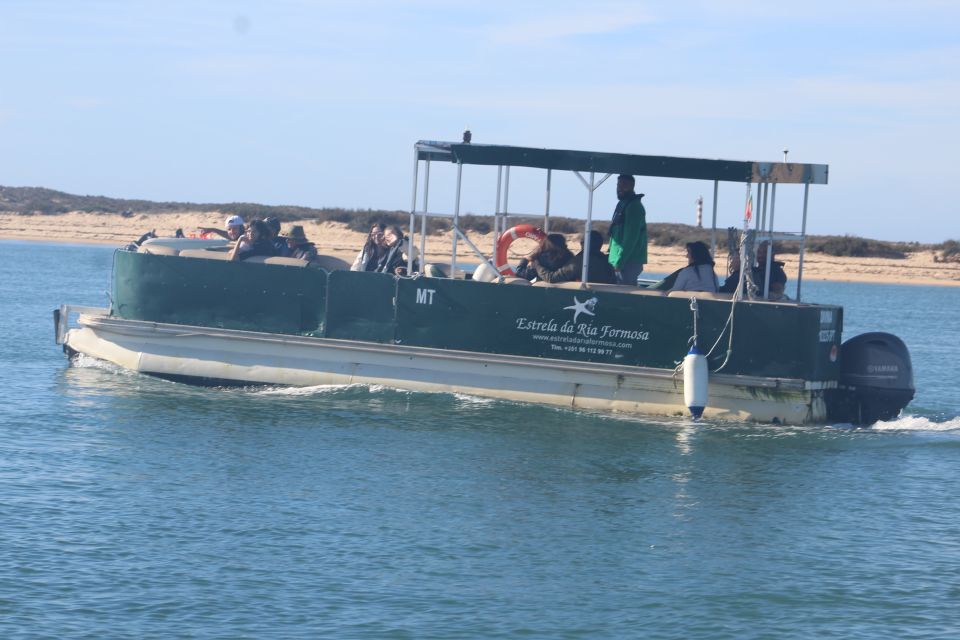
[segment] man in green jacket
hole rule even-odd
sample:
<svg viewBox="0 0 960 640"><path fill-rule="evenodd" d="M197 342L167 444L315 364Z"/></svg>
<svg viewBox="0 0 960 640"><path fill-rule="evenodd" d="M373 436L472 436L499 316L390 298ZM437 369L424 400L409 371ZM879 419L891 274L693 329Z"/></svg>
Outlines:
<svg viewBox="0 0 960 640"><path fill-rule="evenodd" d="M609 261L616 271L618 279L623 284L635 285L647 261L647 242L646 213L641 201L644 194L636 194L634 176L623 174L618 177L616 190L619 201L615 209L609 232L610 236L609 247Z"/></svg>

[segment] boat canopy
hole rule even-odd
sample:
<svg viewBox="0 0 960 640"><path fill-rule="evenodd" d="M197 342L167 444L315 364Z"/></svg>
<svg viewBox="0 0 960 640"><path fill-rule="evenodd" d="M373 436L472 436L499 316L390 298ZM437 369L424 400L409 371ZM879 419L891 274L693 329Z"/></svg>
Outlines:
<svg viewBox="0 0 960 640"><path fill-rule="evenodd" d="M462 172L465 165L498 166L492 256L500 234L507 229L507 220L512 217L531 215L509 211L510 167L525 167L546 170L545 200L543 230L549 229L552 172L556 170L573 172L587 190L587 200L581 281L586 283L590 257L590 231L592 227L594 193L607 179L616 174L713 181L713 193L710 255L715 255L717 247L717 218L719 181L745 184L745 212L742 238L756 238L756 243L771 244L775 241L800 241L796 296L800 300L804 258L809 188L812 184L828 184L829 165L786 162L786 150L783 162L763 162L614 153L421 140L415 143L414 181L410 213L411 237L415 234L415 218L420 215L420 255L424 256L428 215L446 215L429 211L430 162L447 162L457 165L456 193L452 217L453 233L450 258L450 273L456 274L458 240L465 242L478 258L498 269L459 227ZM803 185L802 224L800 232L773 232L777 184ZM766 280L761 288L763 299L768 296L772 252L767 251ZM422 161L425 166L423 178L422 206L418 209L416 202L420 183L419 166ZM757 198L757 214L753 220L753 187L755 183ZM412 273L413 259L411 251L408 257L408 268ZM747 256L741 239L741 260Z"/></svg>
<svg viewBox="0 0 960 640"><path fill-rule="evenodd" d="M467 165L515 166L569 171L592 172L603 174L626 174L655 177L707 180L748 183L826 184L828 179L828 165L795 163L743 161L566 150L483 144L421 141L416 144L418 160L446 161Z"/></svg>

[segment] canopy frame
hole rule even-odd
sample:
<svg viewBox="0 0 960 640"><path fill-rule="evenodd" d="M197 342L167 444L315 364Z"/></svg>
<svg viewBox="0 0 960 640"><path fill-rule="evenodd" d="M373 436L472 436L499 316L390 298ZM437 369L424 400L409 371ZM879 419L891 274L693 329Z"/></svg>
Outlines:
<svg viewBox="0 0 960 640"><path fill-rule="evenodd" d="M552 176L554 170L573 172L587 190L587 211L583 248L584 257L581 281L587 282L590 254L590 233L593 221L594 192L613 174L713 181L711 252L715 253L719 181L746 184L749 198L755 183L759 208L756 224L758 243L767 243L772 250L774 240L799 240L800 244L796 299L800 300L804 258L809 189L810 184L828 184L829 165L782 162L763 162L581 151L421 140L416 143L410 230L413 237L416 216L421 215L421 261L424 257L427 216L443 215L428 211L430 164L433 160L457 164L457 180L452 223L453 228L450 264L451 276L456 273L457 246L460 237L480 259L497 268L467 237L459 227L463 165L497 166L497 190L494 211L494 254L498 236L507 228L507 218L517 215L509 212L510 167L542 168L547 171L544 212L544 229L549 230ZM804 184L802 230L798 233L774 233L776 186L780 184ZM416 204L419 187L419 163L425 162L422 209L417 211ZM762 295L768 297L772 251L768 249ZM744 231L749 230L752 216L745 213ZM408 258L408 269L412 270L412 250Z"/></svg>

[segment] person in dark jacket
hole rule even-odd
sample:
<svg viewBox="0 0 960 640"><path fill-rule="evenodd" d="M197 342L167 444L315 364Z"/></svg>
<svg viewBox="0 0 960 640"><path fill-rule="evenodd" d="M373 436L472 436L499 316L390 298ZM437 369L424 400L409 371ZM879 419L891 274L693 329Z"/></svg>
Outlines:
<svg viewBox="0 0 960 640"><path fill-rule="evenodd" d="M389 273L397 275L407 275L407 252L411 250L409 246L409 241L403 234L402 230L397 225L390 225L384 230L382 253L379 257L376 272ZM419 267L414 253L413 267L415 271Z"/></svg>
<svg viewBox="0 0 960 640"><path fill-rule="evenodd" d="M608 256L602 252L603 235L593 229L590 233L590 258L588 268L588 281L595 283L615 284L616 280L615 272L608 260ZM557 269L546 269L541 266L537 271L538 277L547 282L581 281L584 256L585 234L580 236L581 251L572 257L563 265Z"/></svg>
<svg viewBox="0 0 960 640"><path fill-rule="evenodd" d="M264 219L271 235L271 239L276 249L278 256L286 257L290 255L289 251L288 244L285 238L281 237L281 221L277 218L272 216Z"/></svg>
<svg viewBox="0 0 960 640"><path fill-rule="evenodd" d="M517 272L518 276L530 280L537 279L544 280L548 276L568 263L574 257L567 247L565 237L561 234L549 234L541 240L540 244L528 260L521 260Z"/></svg>
<svg viewBox="0 0 960 640"><path fill-rule="evenodd" d="M309 242L301 225L293 225L283 237L287 246L287 256L310 261L316 260L318 255L314 243Z"/></svg>
<svg viewBox="0 0 960 640"><path fill-rule="evenodd" d="M778 300L785 297L785 287L787 280L783 262L775 261L771 254L771 265L769 291L769 300ZM767 244L763 243L757 249L757 259L758 265L751 270L751 276L757 289L755 296L761 296L765 278L766 264ZM741 265L739 255L733 254L730 260L730 272L724 283L718 290L723 293L732 293L736 291L740 276Z"/></svg>
<svg viewBox="0 0 960 640"><path fill-rule="evenodd" d="M237 240L230 254L230 261L240 261L256 256L265 256L270 257L278 255L271 239L269 228L262 220L253 220L250 224L244 235Z"/></svg>
<svg viewBox="0 0 960 640"><path fill-rule="evenodd" d="M787 280L787 276L783 268L785 263L776 260L771 246L770 253L770 269L769 294L767 299L772 300L779 300L785 298L785 287ZM758 290L758 296L762 296L766 272L768 243L761 243L757 249L757 265L753 271L753 275L754 283Z"/></svg>
<svg viewBox="0 0 960 640"><path fill-rule="evenodd" d="M739 282L741 264L739 254L734 253L730 255L729 262L729 274L724 282L717 291L723 293L733 293L737 290L737 286Z"/></svg>

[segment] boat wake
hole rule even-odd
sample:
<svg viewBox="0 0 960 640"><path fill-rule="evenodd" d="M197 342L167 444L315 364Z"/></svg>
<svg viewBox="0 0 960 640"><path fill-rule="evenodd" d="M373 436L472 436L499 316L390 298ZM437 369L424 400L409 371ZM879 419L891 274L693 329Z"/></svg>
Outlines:
<svg viewBox="0 0 960 640"><path fill-rule="evenodd" d="M251 390L253 394L264 396L288 396L305 397L330 395L345 392L362 392L371 394L426 395L446 395L454 398L460 403L466 405L488 405L503 401L497 399L474 396L469 394L444 392L404 390L377 384L354 383L346 384L319 385L303 387L279 387L273 386L256 388Z"/></svg>
<svg viewBox="0 0 960 640"><path fill-rule="evenodd" d="M70 367L81 369L98 369L112 374L131 377L138 374L134 371L125 368L119 365L84 354L77 354L71 358Z"/></svg>
<svg viewBox="0 0 960 640"><path fill-rule="evenodd" d="M872 425L870 428L876 431L918 431L937 432L960 431L960 416L956 416L939 422L926 417L907 415L891 421L880 421Z"/></svg>
<svg viewBox="0 0 960 640"><path fill-rule="evenodd" d="M386 389L386 387L379 385L370 385L359 383L352 384L342 384L320 385L301 387L277 387L273 386L257 388L251 392L256 395L277 396L315 396L333 394L345 391L358 390L363 390L372 393L377 393Z"/></svg>

